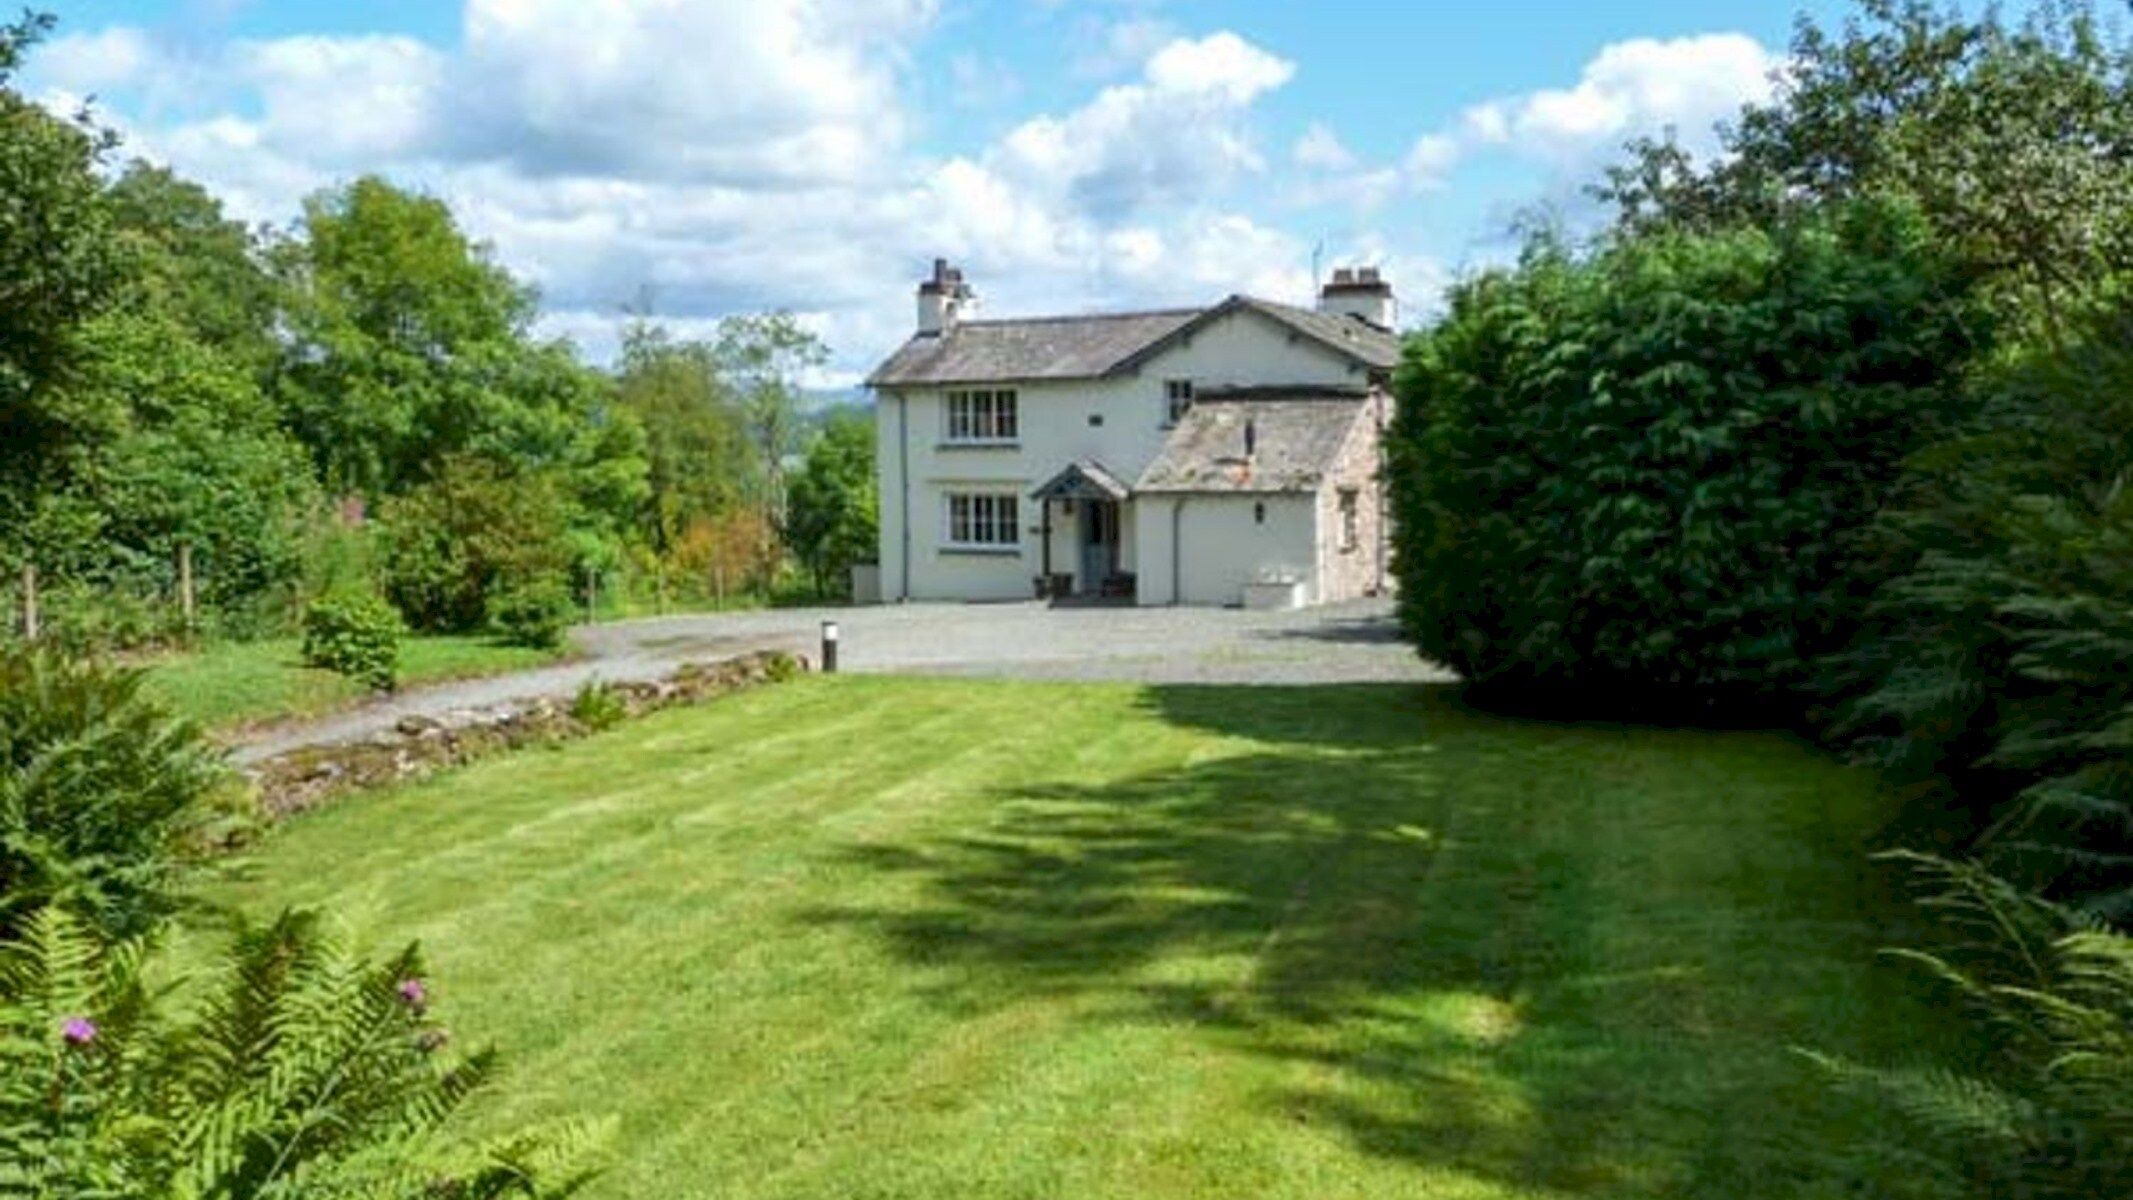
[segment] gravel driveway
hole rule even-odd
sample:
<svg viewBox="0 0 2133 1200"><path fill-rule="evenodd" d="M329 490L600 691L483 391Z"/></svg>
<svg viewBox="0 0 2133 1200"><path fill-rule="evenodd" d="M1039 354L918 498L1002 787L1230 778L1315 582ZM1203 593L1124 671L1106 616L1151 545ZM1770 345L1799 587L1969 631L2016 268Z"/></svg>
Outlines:
<svg viewBox="0 0 2133 1200"><path fill-rule="evenodd" d="M253 761L300 747L359 739L388 728L405 716L438 714L529 697L571 694L589 681L658 679L683 661L719 658L762 649L786 649L817 660L821 621L834 618L841 627L840 668L852 672L976 675L1041 679L1189 683L1298 684L1361 681L1445 681L1450 674L1421 660L1397 639L1389 601L1375 600L1282 613L1186 608L1054 608L1034 602L997 604L919 604L831 610L785 610L651 619L583 628L575 636L586 655L577 662L500 677L417 688L347 713L255 733L233 752L239 762Z"/></svg>

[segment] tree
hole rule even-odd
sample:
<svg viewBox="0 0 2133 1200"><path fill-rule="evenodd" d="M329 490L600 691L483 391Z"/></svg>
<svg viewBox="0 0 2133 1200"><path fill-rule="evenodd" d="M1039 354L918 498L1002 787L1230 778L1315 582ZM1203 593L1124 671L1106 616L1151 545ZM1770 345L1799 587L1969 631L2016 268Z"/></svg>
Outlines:
<svg viewBox="0 0 2133 1200"><path fill-rule="evenodd" d="M638 319L624 331L620 367L614 383L615 407L632 415L646 433L648 484L640 526L647 541L660 555L672 555L693 526L733 510L759 491L753 484L758 464L735 391L724 377L716 348L704 342L678 340L650 320Z"/></svg>
<svg viewBox="0 0 2133 1200"><path fill-rule="evenodd" d="M872 558L877 542L878 502L875 468L875 432L873 422L863 413L842 413L832 418L812 445L790 488L787 542L813 576L818 594L841 592L848 583L851 565Z"/></svg>
<svg viewBox="0 0 2133 1200"><path fill-rule="evenodd" d="M52 27L51 17L33 14L0 29L0 314L0 484L0 549L21 553L25 542L75 524L78 518L53 513L42 494L49 481L63 475L76 448L108 434L117 414L71 394L66 386L81 367L83 326L114 303L127 278L126 265L112 236L99 171L113 140L84 116L72 121L57 119L7 86L25 53Z"/></svg>
<svg viewBox="0 0 2133 1200"><path fill-rule="evenodd" d="M715 351L723 373L737 391L745 427L760 461L758 504L770 529L784 528L786 462L796 451L801 424L798 414L801 375L828 362L828 347L788 311L726 317L719 322Z"/></svg>
<svg viewBox="0 0 2133 1200"><path fill-rule="evenodd" d="M384 531L383 590L413 629L429 632L476 632L489 626L493 604L514 591L566 582L573 559L568 502L553 474L512 472L483 457L458 457L441 464L435 479L387 503L379 512Z"/></svg>
<svg viewBox="0 0 2133 1200"><path fill-rule="evenodd" d="M1706 164L1694 163L1671 141L1641 142L1596 192L1618 206L1622 229L1633 234L1667 226L1704 230L1743 223L1766 224L1787 210L1892 192L1913 199L1949 247L2020 302L2033 302L2038 325L2054 340L2063 334L2081 280L2133 267L2133 55L2110 41L2091 7L2071 2L2049 4L2020 26L2009 26L1990 8L1973 18L1922 0L1862 0L1861 14L1835 34L1803 19L1773 102L1748 109L1724 137L1725 153Z"/></svg>
<svg viewBox="0 0 2133 1200"><path fill-rule="evenodd" d="M538 437L543 413L522 388L557 383L551 374L525 375L525 332L533 314L533 296L461 233L449 209L441 201L404 192L373 176L308 199L300 237L279 249L279 265L288 293L289 341L283 371L284 395L293 428L310 449L328 488L383 494L401 491L430 477L438 463L487 439L492 447L523 431Z"/></svg>
<svg viewBox="0 0 2133 1200"><path fill-rule="evenodd" d="M136 286L144 292L140 303L179 319L196 339L234 358L255 374L263 374L277 350L274 334L278 303L275 283L252 232L225 216L220 202L208 190L161 167L135 160L106 192L114 234L126 245L140 268Z"/></svg>

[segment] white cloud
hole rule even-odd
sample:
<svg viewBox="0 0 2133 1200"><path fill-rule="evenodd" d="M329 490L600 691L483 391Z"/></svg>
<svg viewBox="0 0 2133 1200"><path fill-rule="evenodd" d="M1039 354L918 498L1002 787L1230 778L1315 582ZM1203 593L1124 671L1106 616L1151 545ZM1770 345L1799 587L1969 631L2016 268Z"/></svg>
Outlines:
<svg viewBox="0 0 2133 1200"><path fill-rule="evenodd" d="M1661 40L1637 39L1608 45L1586 64L1576 85L1497 98L1468 107L1443 126L1418 137L1397 167L1401 187L1411 191L1440 190L1461 165L1486 155L1506 155L1542 164L1561 179L1585 177L1618 154L1628 140L1674 130L1691 153L1707 154L1717 150L1716 125L1736 115L1744 104L1767 100L1783 58L1744 34L1726 33Z"/></svg>
<svg viewBox="0 0 2133 1200"><path fill-rule="evenodd" d="M1180 38L1156 21L1120 22L1114 45L1137 50L1138 77L1100 90L1080 106L1027 119L989 146L958 157L928 158L911 145L912 59L937 11L932 0L466 0L464 38L450 49L399 37L306 37L177 46L125 28L61 40L31 64L47 95L109 89L124 94L130 109L113 115L135 152L209 183L245 221L291 221L304 195L369 170L448 199L468 232L495 245L504 263L544 291L544 330L573 337L597 355L612 351L624 304L648 288L661 318L700 332L721 314L781 306L806 314L839 354L823 380L850 379L909 331L911 285L936 253L963 262L997 312L1205 301L1237 289L1307 299L1310 247L1243 212L1231 188L1267 169L1253 130L1256 104L1295 75L1295 65L1231 32Z"/></svg>
<svg viewBox="0 0 2133 1200"><path fill-rule="evenodd" d="M1086 20L1080 24L1076 37L1078 45L1072 64L1073 73L1085 79L1104 79L1136 71L1160 48L1182 36L1182 32L1173 22L1146 15L1108 21Z"/></svg>
<svg viewBox="0 0 2133 1200"><path fill-rule="evenodd" d="M1095 217L1120 219L1148 207L1188 202L1220 191L1239 176L1263 170L1265 163L1253 143L1246 118L1255 99L1285 83L1294 74L1294 65L1224 31L1199 40L1177 39L1158 50L1147 62L1144 82L1107 87L1089 104L1064 116L1038 116L1013 129L989 157L989 165L1018 184L1060 199Z"/></svg>
<svg viewBox="0 0 2133 1200"><path fill-rule="evenodd" d="M416 39L401 37L303 37L237 43L225 65L231 79L244 81L262 108L262 139L293 155L319 163L359 167L377 161L399 161L422 154L441 133L447 65L444 55Z"/></svg>
<svg viewBox="0 0 2133 1200"><path fill-rule="evenodd" d="M1226 30L1199 40L1179 39L1166 44L1149 59L1146 70L1149 81L1159 90L1196 95L1217 95L1236 107L1248 104L1263 93L1285 85L1295 74L1295 66Z"/></svg>
<svg viewBox="0 0 2133 1200"><path fill-rule="evenodd" d="M1356 165L1356 156L1343 143L1335 132L1325 124L1315 122L1309 126L1292 147L1291 158L1296 165L1306 168L1337 171L1350 169Z"/></svg>
<svg viewBox="0 0 2133 1200"><path fill-rule="evenodd" d="M1608 45L1584 69L1576 87L1531 93L1478 121L1530 152L1564 161L1588 161L1596 147L1611 151L1629 137L1676 126L1686 144L1705 151L1715 145L1714 125L1736 114L1744 103L1768 99L1780 58L1746 35L1729 32L1668 40L1639 39Z"/></svg>
<svg viewBox="0 0 2133 1200"><path fill-rule="evenodd" d="M146 73L157 54L146 32L134 27L116 26L92 33L63 35L35 51L33 60L38 79L53 90L78 94L95 92L136 81Z"/></svg>

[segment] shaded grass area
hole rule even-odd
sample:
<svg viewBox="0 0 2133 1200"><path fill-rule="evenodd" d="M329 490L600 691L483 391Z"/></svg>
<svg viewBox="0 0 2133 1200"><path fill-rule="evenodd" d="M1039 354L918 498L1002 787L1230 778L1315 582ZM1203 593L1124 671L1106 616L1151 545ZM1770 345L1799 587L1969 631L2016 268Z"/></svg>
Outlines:
<svg viewBox="0 0 2133 1200"><path fill-rule="evenodd" d="M304 666L297 639L221 643L157 661L148 666L146 688L175 711L211 728L230 728L282 717L316 716L355 703L368 694L362 686L334 673ZM401 682L408 685L502 673L544 665L565 656L568 651L542 651L504 645L485 637L435 636L405 639L401 648Z"/></svg>
<svg viewBox="0 0 2133 1200"><path fill-rule="evenodd" d="M839 677L808 679L314 814L283 830L209 898L261 915L287 902L332 902L381 942L420 937L429 947L450 1018L507 1051L510 1085L483 1102L477 1124L583 1111L621 1116L622 1161L595 1194L745 1197L1434 1197L1875 1195L1872 1114L1835 1101L1789 1047L1898 1059L1941 1036L1901 971L1874 961L1904 917L1863 854L1892 805L1871 781L1781 737L1523 724L1462 710L1445 692L1409 686L1151 688Z"/></svg>

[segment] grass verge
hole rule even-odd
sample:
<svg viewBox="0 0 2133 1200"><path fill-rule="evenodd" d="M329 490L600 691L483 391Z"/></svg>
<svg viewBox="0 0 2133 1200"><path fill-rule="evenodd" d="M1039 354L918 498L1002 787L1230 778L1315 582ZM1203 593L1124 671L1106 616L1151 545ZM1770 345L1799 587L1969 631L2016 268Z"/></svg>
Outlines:
<svg viewBox="0 0 2133 1200"><path fill-rule="evenodd" d="M213 729L232 729L273 719L321 715L357 702L368 693L359 684L330 672L304 666L297 639L273 639L254 642L218 643L197 651L160 659L148 666L146 689L177 712ZM412 637L401 643L400 676L403 686L516 671L543 665L567 656L568 651L541 651L503 645L485 637Z"/></svg>

